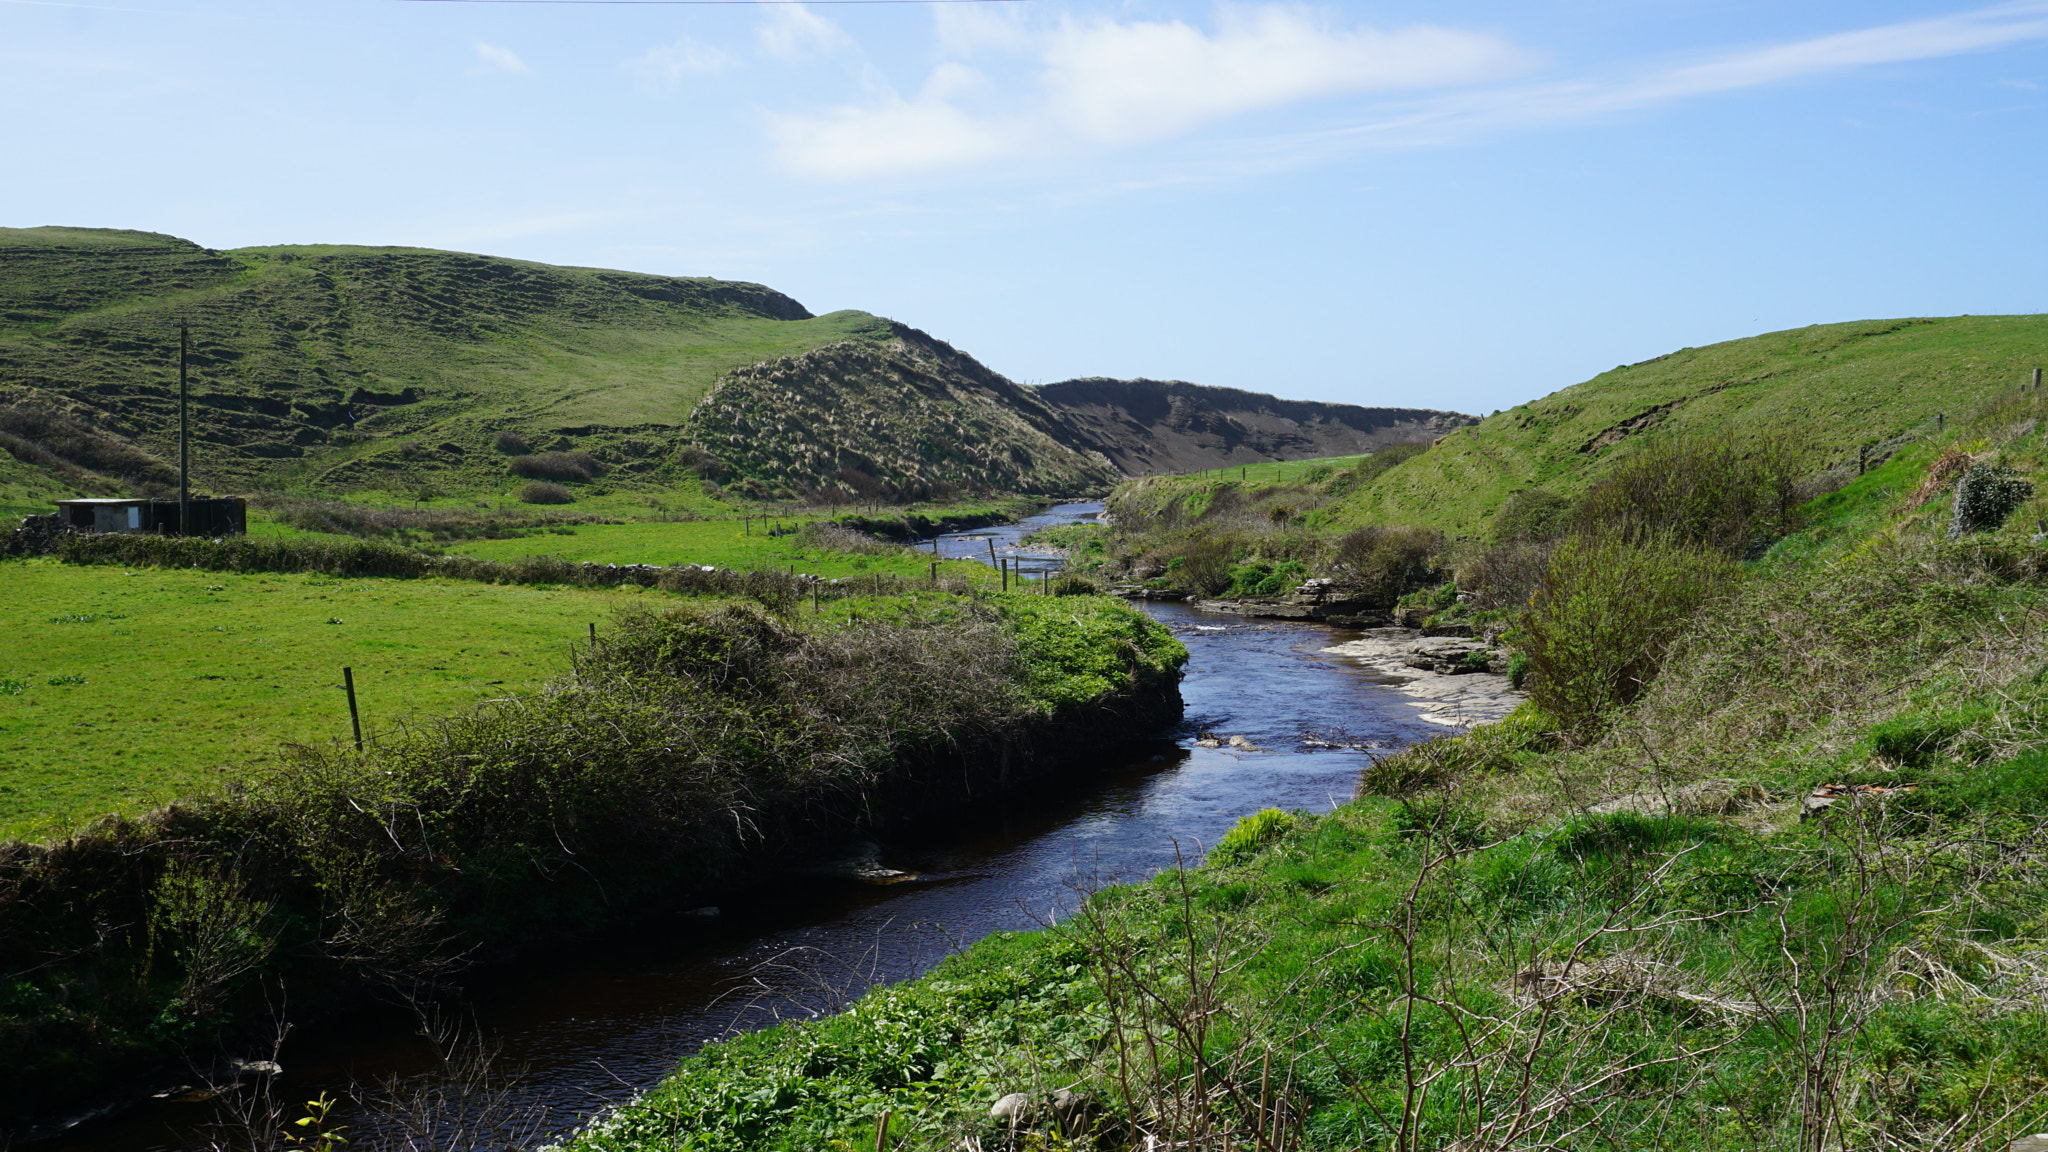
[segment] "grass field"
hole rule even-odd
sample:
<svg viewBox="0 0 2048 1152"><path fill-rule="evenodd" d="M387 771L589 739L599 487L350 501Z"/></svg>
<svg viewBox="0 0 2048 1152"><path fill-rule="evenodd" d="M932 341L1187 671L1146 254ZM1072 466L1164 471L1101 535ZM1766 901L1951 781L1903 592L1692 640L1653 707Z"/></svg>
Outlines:
<svg viewBox="0 0 2048 1152"><path fill-rule="evenodd" d="M739 570L793 568L799 573L830 577L876 574L911 576L928 574L931 555L906 549L870 554L856 554L799 547L794 536L768 537L758 521L751 528L739 521L688 521L584 525L562 530L573 534L454 542L445 547L448 552L497 561L535 555L554 555L568 560L597 563L704 564ZM991 572L985 565L966 561L940 561L941 573L981 579Z"/></svg>
<svg viewBox="0 0 2048 1152"><path fill-rule="evenodd" d="M340 668L354 667L360 704L373 733L407 716L429 717L461 710L474 700L531 687L566 665L569 643L583 639L591 622L603 627L617 607L660 593L543 589L450 581L340 580L318 577L76 567L41 560L0 562L0 632L10 639L0 656L0 835L30 835L103 812L133 812L216 785L229 768L261 761L284 742L336 739L350 732Z"/></svg>

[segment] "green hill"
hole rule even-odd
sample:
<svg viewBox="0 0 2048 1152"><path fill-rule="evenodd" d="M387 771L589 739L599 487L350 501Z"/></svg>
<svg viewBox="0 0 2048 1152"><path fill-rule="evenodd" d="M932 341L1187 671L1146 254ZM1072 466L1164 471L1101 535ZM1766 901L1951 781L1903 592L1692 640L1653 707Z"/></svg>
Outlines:
<svg viewBox="0 0 2048 1152"><path fill-rule="evenodd" d="M141 232L38 228L0 230L0 407L69 419L69 440L111 439L142 454L101 470L90 457L118 454L107 444L73 444L57 453L106 476L161 482L174 455L177 325L190 324L196 474L203 484L228 488L256 485L380 486L423 474L504 475L492 445L500 432L515 433L535 449L593 449L615 466L648 469L673 451L699 399L731 369L847 341L892 337L888 323L858 311L813 318L797 301L754 284L574 268L432 250L323 246L209 250L177 238ZM53 437L47 426L25 436L45 444Z"/></svg>
<svg viewBox="0 0 2048 1152"><path fill-rule="evenodd" d="M1575 495L1645 443L1673 433L1730 432L1742 436L1788 433L1807 443L1814 470L1855 458L1859 449L1929 426L1940 416L1960 416L1998 394L2017 390L2036 366L2048 365L2048 316L1962 317L1867 321L1806 327L1675 352L1643 363L1620 367L1443 436L1427 451L1348 495L1330 513L1341 524L1425 524L1456 534L1482 534L1510 494L1531 488Z"/></svg>

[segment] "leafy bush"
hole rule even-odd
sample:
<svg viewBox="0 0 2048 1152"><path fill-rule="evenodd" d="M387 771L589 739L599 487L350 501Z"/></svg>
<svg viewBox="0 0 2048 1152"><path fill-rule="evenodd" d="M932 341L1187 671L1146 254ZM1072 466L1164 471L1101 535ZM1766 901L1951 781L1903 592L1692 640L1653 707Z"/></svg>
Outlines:
<svg viewBox="0 0 2048 1152"><path fill-rule="evenodd" d="M1581 737L1593 735L1611 710L1636 700L1654 678L1669 647L1705 603L1736 588L1740 570L1720 553L1664 535L1632 538L1618 534L1568 537L1554 550L1519 630L1528 659L1530 697L1566 731Z"/></svg>
<svg viewBox="0 0 2048 1152"><path fill-rule="evenodd" d="M1253 558L1239 563L1231 568L1227 594L1233 596L1277 596L1290 593L1307 578L1307 567L1298 561L1286 560L1277 562L1261 558Z"/></svg>
<svg viewBox="0 0 2048 1152"><path fill-rule="evenodd" d="M560 505L574 503L575 497L568 489L559 484L543 481L536 481L525 486L521 491L518 498L522 503L546 505Z"/></svg>
<svg viewBox="0 0 2048 1152"><path fill-rule="evenodd" d="M508 430L497 432L492 444L496 450L509 456L525 456L531 454L531 447L520 433Z"/></svg>
<svg viewBox="0 0 2048 1152"><path fill-rule="evenodd" d="M589 452L551 452L543 454L516 456L507 464L512 474L531 479L555 481L585 481L605 473L606 467Z"/></svg>

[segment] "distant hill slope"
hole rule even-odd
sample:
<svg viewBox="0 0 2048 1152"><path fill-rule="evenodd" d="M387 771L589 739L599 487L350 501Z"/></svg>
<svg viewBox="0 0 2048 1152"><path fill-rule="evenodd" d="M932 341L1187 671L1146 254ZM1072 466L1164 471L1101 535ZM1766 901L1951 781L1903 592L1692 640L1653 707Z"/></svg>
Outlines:
<svg viewBox="0 0 2048 1152"><path fill-rule="evenodd" d="M692 423L693 438L745 475L774 475L801 492L839 484L862 494L898 500L932 498L955 488L1061 494L1106 488L1120 477L1114 465L1032 389L1017 385L943 342L903 325L892 325L888 341L848 341L735 371L722 380L700 406Z"/></svg>
<svg viewBox="0 0 2048 1152"><path fill-rule="evenodd" d="M1039 398L1056 408L1125 474L1134 476L1200 470L1239 464L1357 454L1390 444L1423 441L1473 422L1474 417L1425 409L1363 407L1349 404L1282 400L1267 394L1174 381L1082 378L1036 387Z"/></svg>
<svg viewBox="0 0 2048 1152"><path fill-rule="evenodd" d="M1941 414L1957 416L2024 383L2035 366L2048 367L2048 315L1879 320L1813 326L1694 348L1615 369L1461 429L1346 498L1336 512L1339 523L1434 525L1454 534L1483 534L1509 494L1539 487L1567 495L1582 490L1645 442L1680 433L1728 431L1741 436L1787 431L1807 442L1814 471L1855 456L1859 446L1891 438L1932 423Z"/></svg>
<svg viewBox="0 0 2048 1152"><path fill-rule="evenodd" d="M888 323L859 311L814 317L795 301L760 285L565 267L434 250L316 246L212 251L173 237L124 230L0 229L0 406L58 415L166 462L174 459L177 323L191 325L197 475L215 486L300 482L346 488L439 471L502 475L490 443L499 431L519 432L539 447L599 447L626 464L638 453L667 453L674 445L648 429L678 431L715 380L734 368L851 339L890 337Z"/></svg>

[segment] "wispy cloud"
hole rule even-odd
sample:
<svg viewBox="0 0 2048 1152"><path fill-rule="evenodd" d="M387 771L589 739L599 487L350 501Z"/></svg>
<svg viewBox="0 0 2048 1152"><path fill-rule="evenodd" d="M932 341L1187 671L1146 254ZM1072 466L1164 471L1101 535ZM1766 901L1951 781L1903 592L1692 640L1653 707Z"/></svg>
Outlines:
<svg viewBox="0 0 2048 1152"><path fill-rule="evenodd" d="M771 118L783 163L801 172L833 178L853 178L969 164L1007 155L1073 146L1117 145L1176 135L1239 113L1348 92L1423 88L1499 79L1530 66L1533 56L1491 35L1426 25L1389 31L1337 25L1318 13L1289 5L1223 8L1214 32L1179 21L1068 20L1046 31L1030 32L1007 20L943 16L940 41L961 56L988 45L1028 53L1038 65L1032 93L1005 101L999 92L987 103L1013 105L1013 112L977 113L961 97L991 91L979 74L957 60L939 65L916 97L885 91L864 104Z"/></svg>
<svg viewBox="0 0 2048 1152"><path fill-rule="evenodd" d="M475 54L481 63L471 70L473 74L496 72L520 74L530 73L531 69L519 55L510 49L480 41L474 43Z"/></svg>
<svg viewBox="0 0 2048 1152"><path fill-rule="evenodd" d="M912 98L888 92L822 112L771 116L771 136L781 161L792 170L828 179L859 179L977 164L1006 157L1128 145L1182 135L1239 113L1341 95L1457 86L1460 92L1381 106L1377 113L1336 128L1235 143L1222 165L1289 166L1343 151L1447 145L1495 132L1580 122L1723 93L1814 79L1866 67L1967 54L2048 38L2048 0L2025 0L1954 14L1739 50L1639 71L1510 86L1497 83L1531 64L1530 54L1490 35L1436 26L1392 30L1336 26L1304 9L1275 5L1224 10L1214 32L1179 22L1065 22L1049 32L1021 32L1015 21L942 13L940 44L956 56L992 47L1030 54L1037 67L1031 92L1003 99L945 77L948 63Z"/></svg>
<svg viewBox="0 0 2048 1152"><path fill-rule="evenodd" d="M836 23L817 14L802 4L786 4L772 8L768 20L756 29L757 40L763 53L774 58L793 61L829 54L851 45L851 39Z"/></svg>
<svg viewBox="0 0 2048 1152"><path fill-rule="evenodd" d="M1651 108L1683 100L1826 76L1865 67L1982 52L2048 38L2048 2L2029 0L1938 18L1898 23L1737 52L1629 76L1577 80L1452 95L1314 136L1353 147L1398 147L1450 143L1501 130L1577 122Z"/></svg>
<svg viewBox="0 0 2048 1152"><path fill-rule="evenodd" d="M690 76L717 74L738 65L738 59L718 48L700 43L687 36L673 43L654 47L641 56L626 61L620 66L634 77L636 86L645 91L675 91Z"/></svg>

